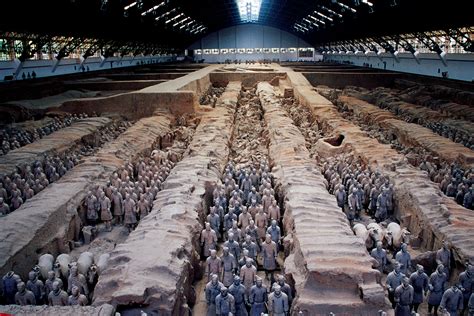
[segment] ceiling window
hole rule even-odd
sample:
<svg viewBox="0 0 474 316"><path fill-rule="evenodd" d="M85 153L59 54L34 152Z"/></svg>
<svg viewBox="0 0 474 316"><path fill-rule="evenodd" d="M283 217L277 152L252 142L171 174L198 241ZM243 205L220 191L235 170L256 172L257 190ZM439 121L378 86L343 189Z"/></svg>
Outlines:
<svg viewBox="0 0 474 316"><path fill-rule="evenodd" d="M241 22L246 23L258 22L261 5L262 0L236 0L238 7L241 20Z"/></svg>

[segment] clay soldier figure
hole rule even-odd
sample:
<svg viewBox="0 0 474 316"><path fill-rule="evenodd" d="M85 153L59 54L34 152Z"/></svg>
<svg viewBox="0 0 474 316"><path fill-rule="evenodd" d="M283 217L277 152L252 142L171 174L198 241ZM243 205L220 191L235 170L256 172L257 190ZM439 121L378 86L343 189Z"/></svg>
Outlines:
<svg viewBox="0 0 474 316"><path fill-rule="evenodd" d="M239 216L238 219L238 224L241 228L244 233L245 231L245 229L249 226L250 222L252 219L252 217L250 213L248 213L247 207L243 207L242 212Z"/></svg>
<svg viewBox="0 0 474 316"><path fill-rule="evenodd" d="M470 297L474 290L474 266L468 263L466 266L466 270L459 275L459 282L461 286L461 290L463 294L463 312L460 314L464 315L464 313L468 307L468 302Z"/></svg>
<svg viewBox="0 0 474 316"><path fill-rule="evenodd" d="M36 303L41 304L42 304L45 293L44 285L42 281L38 279L38 275L33 271L32 271L30 272L29 273L29 280L27 281L26 288L34 294Z"/></svg>
<svg viewBox="0 0 474 316"><path fill-rule="evenodd" d="M293 299L293 297L291 287L285 282L285 278L283 275L279 275L277 278L277 283L273 284L275 285L273 286L278 285L281 287L281 291L286 294L288 298L288 303L290 307Z"/></svg>
<svg viewBox="0 0 474 316"><path fill-rule="evenodd" d="M377 186L373 186L373 187L370 192L369 212L372 218L374 216L377 208L377 200L380 193L380 192Z"/></svg>
<svg viewBox="0 0 474 316"><path fill-rule="evenodd" d="M229 208L229 212L224 216L224 231L227 235L228 230L229 230L232 228L234 220L235 221L237 221L237 217L234 213L234 212L233 208Z"/></svg>
<svg viewBox="0 0 474 316"><path fill-rule="evenodd" d="M361 207L358 195L357 194L357 188L354 187L352 192L349 196L348 199L349 211L348 218L351 222L354 219L360 218L360 213Z"/></svg>
<svg viewBox="0 0 474 316"><path fill-rule="evenodd" d="M252 199L250 205L248 207L248 211L252 217L252 218L256 218L255 217L258 212L259 208L261 208L261 206L257 204L257 200L256 199Z"/></svg>
<svg viewBox="0 0 474 316"><path fill-rule="evenodd" d="M437 251L436 256L436 261L437 265L438 265L442 264L444 267L444 271L443 271L446 275L447 280L449 280L451 261L451 253L447 241L443 241L442 248Z"/></svg>
<svg viewBox="0 0 474 316"><path fill-rule="evenodd" d="M234 240L234 235L233 233L229 233L228 237L229 239L224 243L224 247L226 247L228 248L230 253L232 254L236 261L239 257L240 259L240 246L238 242ZM227 285L224 281L224 285L228 286L231 284Z"/></svg>
<svg viewBox="0 0 474 316"><path fill-rule="evenodd" d="M450 316L458 316L458 311L463 311L463 297L462 293L460 289L460 284L456 284L451 287L444 292L440 305L440 309L448 312Z"/></svg>
<svg viewBox="0 0 474 316"><path fill-rule="evenodd" d="M468 316L474 316L474 293L472 293L469 299L468 304L468 314L469 312Z"/></svg>
<svg viewBox="0 0 474 316"><path fill-rule="evenodd" d="M235 301L234 297L230 294L229 295L227 287L223 286L221 289L220 293L216 298L215 300L216 304L216 316L222 316L235 315Z"/></svg>
<svg viewBox="0 0 474 316"><path fill-rule="evenodd" d="M11 211L13 211L17 209L23 204L23 200L17 192L14 192L13 196L10 202L11 206Z"/></svg>
<svg viewBox="0 0 474 316"><path fill-rule="evenodd" d="M276 220L277 224L280 220L280 209L278 205L276 200L273 200L271 205L268 210L268 216L270 221Z"/></svg>
<svg viewBox="0 0 474 316"><path fill-rule="evenodd" d="M73 287L77 287L83 295L84 294L88 296L89 292L86 279L83 275L78 272L78 269L76 265L73 265L70 269L70 274L68 278L68 292L72 294L72 289Z"/></svg>
<svg viewBox="0 0 474 316"><path fill-rule="evenodd" d="M215 206L210 208L210 213L207 217L207 221L210 225L212 230L214 230L218 239L220 236L219 232L220 230L220 218L218 214L216 214L216 208Z"/></svg>
<svg viewBox="0 0 474 316"><path fill-rule="evenodd" d="M463 198L463 202L462 204L465 208L473 210L474 208L474 185L471 185L470 189L467 191Z"/></svg>
<svg viewBox="0 0 474 316"><path fill-rule="evenodd" d="M387 254L385 249L383 249L381 241L377 241L376 248L374 248L371 252L371 256L376 259L378 263L377 268L381 273L383 273L387 263Z"/></svg>
<svg viewBox="0 0 474 316"><path fill-rule="evenodd" d="M271 225L272 226L268 227L266 233L270 235L273 242L274 241L277 244L277 250L280 243L281 235L280 229L277 225L277 221L276 220L272 220Z"/></svg>
<svg viewBox="0 0 474 316"><path fill-rule="evenodd" d="M49 294L53 289L53 284L55 281L59 282L60 287L62 287L62 283L61 279L57 278L55 272L53 271L49 271L48 274L48 278L45 282L45 291L46 295L50 295Z"/></svg>
<svg viewBox="0 0 474 316"><path fill-rule="evenodd" d="M238 224L237 221L234 221L232 227L228 232L228 234L232 233L234 235L234 239L239 243L242 241L242 237L243 237L241 229L238 228Z"/></svg>
<svg viewBox="0 0 474 316"><path fill-rule="evenodd" d="M204 257L208 257L210 254L210 250L216 249L217 240L217 236L214 230L212 230L210 224L206 222L205 224L205 228L201 233L201 247L203 247L203 251Z"/></svg>
<svg viewBox="0 0 474 316"><path fill-rule="evenodd" d="M206 284L205 291L205 295L208 308L207 310L207 314L208 316L212 316L216 315L216 297L220 294L221 290L224 286L221 282L218 281L218 276L216 275L211 275L211 281L210 281Z"/></svg>
<svg viewBox="0 0 474 316"><path fill-rule="evenodd" d="M250 292L249 300L251 307L250 316L260 316L261 314L266 312L266 307L265 307L268 299L267 296L267 290L265 286L263 286L263 282L261 278L257 278L256 283L251 289Z"/></svg>
<svg viewBox="0 0 474 316"><path fill-rule="evenodd" d="M275 285L274 288L274 292L271 293L268 298L268 309L270 314L274 316L286 316L288 315L289 309L288 298L286 294L281 291L281 289L280 285Z"/></svg>
<svg viewBox="0 0 474 316"><path fill-rule="evenodd" d="M246 228L245 233L247 235L251 236L251 240L257 244L257 248L259 246L260 238L259 240L258 229L253 220L251 220L249 226Z"/></svg>
<svg viewBox="0 0 474 316"><path fill-rule="evenodd" d="M123 200L122 196L120 192L118 192L117 188L114 188L112 193L111 202L113 210L113 214L115 219L115 223L118 225L122 224L124 211L123 210Z"/></svg>
<svg viewBox="0 0 474 316"><path fill-rule="evenodd" d="M245 265L241 268L240 273L240 277L242 282L245 287L247 292L247 296L249 296L251 287L253 286L256 280L257 276L257 270L253 263L252 259L248 258Z"/></svg>
<svg viewBox="0 0 474 316"><path fill-rule="evenodd" d="M55 281L52 285L52 291L49 293L48 298L48 302L50 306L64 306L68 305L68 296L66 292L61 289L60 284L59 282Z"/></svg>
<svg viewBox="0 0 474 316"><path fill-rule="evenodd" d="M221 259L217 256L217 252L215 249L211 250L210 251L210 255L206 260L206 268L205 270L208 277L208 283L211 279L211 275L215 274L217 276L221 275L221 271L222 265Z"/></svg>
<svg viewBox="0 0 474 316"><path fill-rule="evenodd" d="M264 195L262 198L262 202L263 210L267 215L268 213L268 209L270 206L272 202L273 198L271 195L271 194L270 190L266 189L264 191Z"/></svg>
<svg viewBox="0 0 474 316"><path fill-rule="evenodd" d="M378 196L377 201L377 209L375 214L375 218L378 223L386 220L388 213L388 192L386 188L382 188L382 193Z"/></svg>
<svg viewBox="0 0 474 316"><path fill-rule="evenodd" d="M418 313L418 308L421 303L423 303L424 297L428 291L429 279L428 275L424 271L424 267L421 265L417 265L417 271L411 274L410 279L410 283L414 289L413 302L413 310Z"/></svg>
<svg viewBox="0 0 474 316"><path fill-rule="evenodd" d="M4 198L2 197L0 197L0 216L4 216L10 213L10 207L4 202Z"/></svg>
<svg viewBox="0 0 474 316"><path fill-rule="evenodd" d="M271 235L267 234L265 242L262 245L263 266L266 274L267 280L268 278L272 284L274 282L274 278L273 274L277 267L277 261L276 261L278 253L276 243L271 239Z"/></svg>
<svg viewBox="0 0 474 316"><path fill-rule="evenodd" d="M230 255L229 248L224 246L223 250L223 254L220 258L222 263L222 268L221 270L223 271L222 282L225 286L231 286L229 285L232 284L233 277L233 273L237 271L237 265L235 257L231 254Z"/></svg>
<svg viewBox="0 0 474 316"><path fill-rule="evenodd" d="M124 209L124 223L127 227L129 232L130 232L134 229L137 222L136 215L136 205L135 201L131 199L129 194L126 194L126 197L123 203Z"/></svg>
<svg viewBox="0 0 474 316"><path fill-rule="evenodd" d="M146 195L142 194L138 203L137 204L140 216L140 220L142 220L148 214L150 210L150 206L148 202L148 201L145 200L145 196Z"/></svg>
<svg viewBox="0 0 474 316"><path fill-rule="evenodd" d="M338 206L344 211L345 202L346 198L346 193L344 187L345 186L341 184L336 190L334 194L335 194Z"/></svg>
<svg viewBox="0 0 474 316"><path fill-rule="evenodd" d="M394 294L394 300L396 303L395 312L395 316L411 316L411 306L413 302L413 295L414 289L409 283L409 279L405 276L402 281L402 284L397 287Z"/></svg>
<svg viewBox="0 0 474 316"><path fill-rule="evenodd" d="M396 264L394 270L388 274L386 281L386 285L388 292L388 297L389 299L392 304L392 308L395 308L396 304L395 299L394 301L394 296L396 288L401 285L403 278L405 277L403 273L401 273L399 264Z"/></svg>
<svg viewBox="0 0 474 316"><path fill-rule="evenodd" d="M17 293L18 289L18 283L22 281L21 280L19 276L14 273L13 271L9 271L2 279L3 296L6 300L6 304L15 304L15 294Z"/></svg>
<svg viewBox="0 0 474 316"><path fill-rule="evenodd" d="M106 229L109 231L113 230L112 229L111 221L113 219L111 211L110 212L111 204L110 199L106 196L104 192L101 192L99 203L100 203L101 216L101 220L106 223Z"/></svg>
<svg viewBox="0 0 474 316"><path fill-rule="evenodd" d="M406 275L407 275L408 270L411 266L411 257L407 249L407 245L404 243L402 243L400 251L398 251L395 257L396 261L401 264L401 272Z"/></svg>
<svg viewBox="0 0 474 316"><path fill-rule="evenodd" d="M68 299L68 305L72 306L77 305L82 306L86 306L88 301L86 296L80 293L79 287L75 286L73 286L71 290L71 294Z"/></svg>
<svg viewBox="0 0 474 316"><path fill-rule="evenodd" d="M246 303L248 299L246 294L246 290L245 286L241 284L241 281L239 276L235 276L233 284L228 288L229 294L233 295L235 306L235 316L248 316L248 313L246 307Z"/></svg>
<svg viewBox="0 0 474 316"><path fill-rule="evenodd" d="M438 314L437 312L444 292L447 280L444 271L444 265L438 265L437 270L431 274L429 282L429 286L428 305L428 311L430 314L434 308L434 315L437 316Z"/></svg>
<svg viewBox="0 0 474 316"><path fill-rule="evenodd" d="M249 177L248 173L246 173L245 176L240 185L240 188L243 192L243 203L245 203L248 201L248 197L250 192L252 188L252 182Z"/></svg>
<svg viewBox="0 0 474 316"><path fill-rule="evenodd" d="M87 218L88 222L93 226L95 226L98 219L97 208L96 210L97 199L92 193L90 190L86 198L87 216Z"/></svg>
<svg viewBox="0 0 474 316"><path fill-rule="evenodd" d="M252 168L252 172L250 176L250 179L252 182L253 187L258 188L260 184L260 177L257 173L257 170L254 168Z"/></svg>
<svg viewBox="0 0 474 316"><path fill-rule="evenodd" d="M25 283L20 281L17 285L17 292L15 295L15 304L18 305L24 306L29 305L36 305L36 301L35 296L31 291L26 289L26 287Z"/></svg>
<svg viewBox="0 0 474 316"><path fill-rule="evenodd" d="M257 228L259 238L263 240L265 238L266 230L268 219L267 215L264 211L263 208L259 208L258 212L255 217L255 221Z"/></svg>
<svg viewBox="0 0 474 316"><path fill-rule="evenodd" d="M242 249L244 249L248 250L248 254L250 258L252 258L256 263L257 258L258 248L257 244L251 240L251 236L250 235L246 235L245 237L245 241L242 244Z"/></svg>

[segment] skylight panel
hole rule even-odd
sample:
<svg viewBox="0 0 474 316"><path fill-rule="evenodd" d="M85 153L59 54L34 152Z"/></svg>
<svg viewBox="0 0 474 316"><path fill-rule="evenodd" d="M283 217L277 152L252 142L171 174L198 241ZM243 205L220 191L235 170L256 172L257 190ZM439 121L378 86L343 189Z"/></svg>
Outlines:
<svg viewBox="0 0 474 316"><path fill-rule="evenodd" d="M262 0L236 0L240 16L241 22L246 23L253 23L258 22L261 5Z"/></svg>

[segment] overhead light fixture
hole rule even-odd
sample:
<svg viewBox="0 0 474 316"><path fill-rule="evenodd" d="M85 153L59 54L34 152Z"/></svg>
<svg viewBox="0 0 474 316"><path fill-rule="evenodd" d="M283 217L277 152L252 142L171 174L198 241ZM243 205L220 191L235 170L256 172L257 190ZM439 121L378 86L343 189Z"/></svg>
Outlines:
<svg viewBox="0 0 474 316"><path fill-rule="evenodd" d="M248 23L252 23L258 22L259 18L259 16L262 0L236 0L236 4L237 4L240 16L241 22Z"/></svg>
<svg viewBox="0 0 474 316"><path fill-rule="evenodd" d="M124 7L124 10L127 11L128 10L137 4L137 1L136 1L132 3L131 4Z"/></svg>

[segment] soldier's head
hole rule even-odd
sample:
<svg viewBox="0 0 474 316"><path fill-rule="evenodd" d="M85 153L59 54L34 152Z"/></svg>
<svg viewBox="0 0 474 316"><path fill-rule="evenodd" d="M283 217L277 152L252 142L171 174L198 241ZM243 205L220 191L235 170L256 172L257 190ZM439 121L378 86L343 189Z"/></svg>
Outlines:
<svg viewBox="0 0 474 316"><path fill-rule="evenodd" d="M266 239L264 240L268 243L269 243L273 240L271 240L271 235L270 234L266 234Z"/></svg>
<svg viewBox="0 0 474 316"><path fill-rule="evenodd" d="M230 241L234 241L234 234L233 233L229 233L228 236L228 240Z"/></svg>
<svg viewBox="0 0 474 316"><path fill-rule="evenodd" d="M259 287L261 287L263 285L263 281L262 278L258 277L257 277L256 281L256 285Z"/></svg>
<svg viewBox="0 0 474 316"><path fill-rule="evenodd" d="M227 287L223 286L221 289L221 295L222 297L226 297L228 293L228 291Z"/></svg>
<svg viewBox="0 0 474 316"><path fill-rule="evenodd" d="M53 271L49 271L48 274L48 279L50 280L54 280L55 278L55 272Z"/></svg>
<svg viewBox="0 0 474 316"><path fill-rule="evenodd" d="M229 255L229 248L228 247L224 247L223 250L223 254L225 255Z"/></svg>
<svg viewBox="0 0 474 316"><path fill-rule="evenodd" d="M376 246L377 249L380 250L382 249L382 245L383 246L381 241L377 241Z"/></svg>
<svg viewBox="0 0 474 316"><path fill-rule="evenodd" d="M281 293L281 286L277 284L277 285L274 286L274 292L276 295L280 295Z"/></svg>
<svg viewBox="0 0 474 316"><path fill-rule="evenodd" d="M58 281L54 281L52 285L53 292L54 291L56 292L60 290L60 285Z"/></svg>
<svg viewBox="0 0 474 316"><path fill-rule="evenodd" d="M449 250L449 245L447 241L445 240L444 239L442 245L443 249L448 250Z"/></svg>
<svg viewBox="0 0 474 316"><path fill-rule="evenodd" d="M241 282L241 280L239 276L235 275L233 281L234 285L239 286Z"/></svg>
<svg viewBox="0 0 474 316"><path fill-rule="evenodd" d="M77 276L78 272L78 269L76 265L72 265L70 269L70 271L71 275L76 276Z"/></svg>
<svg viewBox="0 0 474 316"><path fill-rule="evenodd" d="M18 292L23 293L25 290L26 286L24 282L20 282L17 284L17 288Z"/></svg>
<svg viewBox="0 0 474 316"><path fill-rule="evenodd" d="M246 261L246 265L249 269L253 264L253 260L251 258L247 258Z"/></svg>
<svg viewBox="0 0 474 316"><path fill-rule="evenodd" d="M210 255L214 260L216 258L217 254L217 253L215 249L211 249L213 250L210 250Z"/></svg>
<svg viewBox="0 0 474 316"><path fill-rule="evenodd" d="M416 269L417 267L417 272L420 274L424 272L424 267L422 265L418 264L417 263Z"/></svg>
<svg viewBox="0 0 474 316"><path fill-rule="evenodd" d="M74 296L78 296L79 294L79 287L75 286L73 286L71 292L72 295Z"/></svg>
<svg viewBox="0 0 474 316"><path fill-rule="evenodd" d="M443 273L444 269L444 265L443 264L439 264L437 268L437 272L439 273Z"/></svg>
<svg viewBox="0 0 474 316"><path fill-rule="evenodd" d="M285 283L285 277L283 275L279 275L278 278L278 282L280 285L284 285Z"/></svg>
<svg viewBox="0 0 474 316"><path fill-rule="evenodd" d="M400 273L401 269L401 265L400 264L396 264L395 263L394 270L396 274Z"/></svg>
<svg viewBox="0 0 474 316"><path fill-rule="evenodd" d="M404 277L402 280L402 284L405 288L406 287L409 285L409 279L408 277Z"/></svg>
<svg viewBox="0 0 474 316"><path fill-rule="evenodd" d="M276 227L277 225L277 221L276 220L272 220L271 223L272 227Z"/></svg>
<svg viewBox="0 0 474 316"><path fill-rule="evenodd" d="M213 282L214 284L218 282L218 276L217 274L212 274L211 277L212 284Z"/></svg>
<svg viewBox="0 0 474 316"><path fill-rule="evenodd" d="M401 248L401 249L403 252L407 252L407 244L406 243L402 243Z"/></svg>
<svg viewBox="0 0 474 316"><path fill-rule="evenodd" d="M36 272L32 271L30 271L28 275L28 279L31 281L34 281L35 280L37 276Z"/></svg>
<svg viewBox="0 0 474 316"><path fill-rule="evenodd" d="M211 229L210 223L208 222L206 222L205 225L205 229L208 231L212 230Z"/></svg>

